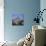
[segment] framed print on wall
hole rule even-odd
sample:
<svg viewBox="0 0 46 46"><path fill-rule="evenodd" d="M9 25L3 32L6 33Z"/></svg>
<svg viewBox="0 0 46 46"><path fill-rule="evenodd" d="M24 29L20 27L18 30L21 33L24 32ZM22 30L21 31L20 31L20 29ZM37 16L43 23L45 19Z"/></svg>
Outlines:
<svg viewBox="0 0 46 46"><path fill-rule="evenodd" d="M20 25L24 25L24 14L13 14L12 17L12 24L13 26Z"/></svg>

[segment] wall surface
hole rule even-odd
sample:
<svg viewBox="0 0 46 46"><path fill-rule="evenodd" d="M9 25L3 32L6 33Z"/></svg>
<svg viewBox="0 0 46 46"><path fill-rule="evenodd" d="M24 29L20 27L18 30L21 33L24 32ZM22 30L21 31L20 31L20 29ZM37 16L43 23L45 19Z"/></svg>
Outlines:
<svg viewBox="0 0 46 46"><path fill-rule="evenodd" d="M0 0L0 42L4 41L4 10L3 6L4 6L3 0Z"/></svg>
<svg viewBox="0 0 46 46"><path fill-rule="evenodd" d="M30 30L31 32L32 25L36 25L35 24L33 21L34 17L38 16L36 14L34 14L40 10L40 0L4 0L5 3L3 4L5 5L4 8L4 29L5 27L4 32L5 40L10 41L17 41L21 38L25 36ZM12 26L12 22L11 24L12 20L12 16L11 18L12 14L12 12L19 13L23 13L24 15L24 26Z"/></svg>
<svg viewBox="0 0 46 46"><path fill-rule="evenodd" d="M46 10L43 12L42 18L43 16L43 21L44 22L40 21L40 25L42 25L46 27ZM41 0L40 3L40 7L41 11L44 9L46 9L46 4L46 0Z"/></svg>

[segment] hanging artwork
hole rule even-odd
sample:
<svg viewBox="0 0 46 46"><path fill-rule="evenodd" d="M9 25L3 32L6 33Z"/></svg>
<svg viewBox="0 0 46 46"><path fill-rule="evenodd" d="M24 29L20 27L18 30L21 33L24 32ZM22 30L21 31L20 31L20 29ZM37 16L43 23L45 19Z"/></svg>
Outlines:
<svg viewBox="0 0 46 46"><path fill-rule="evenodd" d="M24 25L24 14L13 14L12 17L12 24L13 26L18 25Z"/></svg>
<svg viewBox="0 0 46 46"><path fill-rule="evenodd" d="M43 12L45 15L44 11L46 11L46 9L41 10L43 11L39 11L37 15L34 19L35 22L36 20L36 23L40 23L40 18L42 22L44 21L43 18Z"/></svg>

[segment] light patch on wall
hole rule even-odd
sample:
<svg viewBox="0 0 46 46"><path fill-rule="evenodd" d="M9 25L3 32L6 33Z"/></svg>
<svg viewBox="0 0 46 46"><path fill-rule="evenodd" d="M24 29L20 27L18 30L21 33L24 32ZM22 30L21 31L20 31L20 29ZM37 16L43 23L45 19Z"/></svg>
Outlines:
<svg viewBox="0 0 46 46"><path fill-rule="evenodd" d="M3 42L4 40L4 8L2 7L0 7L0 42Z"/></svg>
<svg viewBox="0 0 46 46"><path fill-rule="evenodd" d="M0 0L0 7L4 5L3 2L4 4L4 0Z"/></svg>

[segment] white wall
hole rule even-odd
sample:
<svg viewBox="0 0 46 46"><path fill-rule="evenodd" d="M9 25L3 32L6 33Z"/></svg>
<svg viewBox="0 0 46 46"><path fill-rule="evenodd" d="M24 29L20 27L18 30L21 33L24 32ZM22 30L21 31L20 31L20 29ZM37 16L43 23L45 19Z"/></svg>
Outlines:
<svg viewBox="0 0 46 46"><path fill-rule="evenodd" d="M0 42L4 41L4 10L3 6L4 6L3 0L0 0Z"/></svg>

